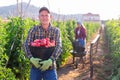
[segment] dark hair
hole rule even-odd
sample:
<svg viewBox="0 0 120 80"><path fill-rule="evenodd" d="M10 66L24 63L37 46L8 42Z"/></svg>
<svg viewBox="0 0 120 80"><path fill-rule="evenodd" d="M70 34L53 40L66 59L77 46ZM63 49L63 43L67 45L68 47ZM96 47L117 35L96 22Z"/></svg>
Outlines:
<svg viewBox="0 0 120 80"><path fill-rule="evenodd" d="M41 7L39 11L39 13L43 11L48 11L46 12L50 13L49 9L46 7Z"/></svg>

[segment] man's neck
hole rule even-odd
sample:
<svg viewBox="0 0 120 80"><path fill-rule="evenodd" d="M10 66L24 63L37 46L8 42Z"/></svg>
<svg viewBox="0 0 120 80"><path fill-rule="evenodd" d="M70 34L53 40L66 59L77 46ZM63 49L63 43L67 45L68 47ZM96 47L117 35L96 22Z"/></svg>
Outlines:
<svg viewBox="0 0 120 80"><path fill-rule="evenodd" d="M42 25L43 29L48 30L49 25L43 25L45 24Z"/></svg>

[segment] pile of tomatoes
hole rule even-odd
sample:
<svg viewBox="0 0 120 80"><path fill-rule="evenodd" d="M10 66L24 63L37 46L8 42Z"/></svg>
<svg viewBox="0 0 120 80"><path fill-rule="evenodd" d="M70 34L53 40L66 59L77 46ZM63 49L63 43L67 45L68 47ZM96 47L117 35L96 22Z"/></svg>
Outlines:
<svg viewBox="0 0 120 80"><path fill-rule="evenodd" d="M30 44L31 46L38 47L46 47L46 48L55 46L55 41L53 40L48 39L50 38L44 38L42 39L36 39L32 42Z"/></svg>

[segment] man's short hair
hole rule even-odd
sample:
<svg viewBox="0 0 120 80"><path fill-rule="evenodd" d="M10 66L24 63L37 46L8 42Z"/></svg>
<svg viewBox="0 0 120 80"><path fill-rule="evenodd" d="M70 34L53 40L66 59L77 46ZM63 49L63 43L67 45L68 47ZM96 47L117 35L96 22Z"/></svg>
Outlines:
<svg viewBox="0 0 120 80"><path fill-rule="evenodd" d="M50 13L49 9L46 7L41 7L39 11L39 13L43 11L48 11L46 12Z"/></svg>

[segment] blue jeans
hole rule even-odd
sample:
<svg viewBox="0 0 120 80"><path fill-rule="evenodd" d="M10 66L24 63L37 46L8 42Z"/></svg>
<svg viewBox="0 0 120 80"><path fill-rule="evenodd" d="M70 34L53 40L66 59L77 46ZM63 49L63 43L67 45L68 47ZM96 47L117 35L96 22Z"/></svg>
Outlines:
<svg viewBox="0 0 120 80"><path fill-rule="evenodd" d="M57 76L56 69L49 70L43 71L42 71L39 69L32 67L30 73L30 80L57 80Z"/></svg>

